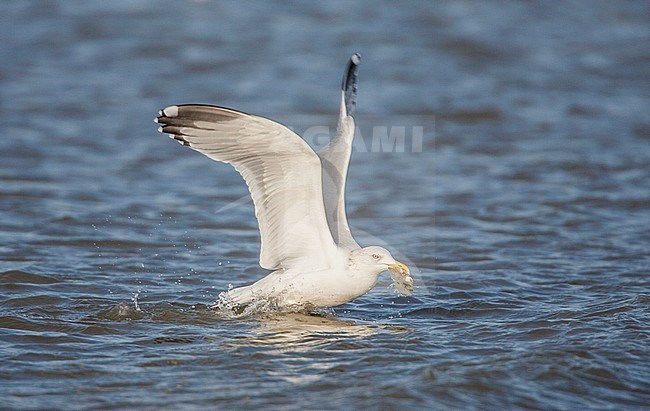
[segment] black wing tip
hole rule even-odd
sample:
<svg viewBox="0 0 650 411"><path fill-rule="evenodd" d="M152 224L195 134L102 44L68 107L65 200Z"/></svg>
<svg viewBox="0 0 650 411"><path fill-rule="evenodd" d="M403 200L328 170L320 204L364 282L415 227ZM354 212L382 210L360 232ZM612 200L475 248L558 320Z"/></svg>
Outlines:
<svg viewBox="0 0 650 411"><path fill-rule="evenodd" d="M190 117L196 114L197 111L204 111L213 109L219 111L224 111L230 113L234 116L242 115L251 117L252 115L246 112L227 107L222 106L198 103L191 103L187 104L180 104L172 105L158 111L158 117L154 118L154 122L159 123L162 119L183 118Z"/></svg>
<svg viewBox="0 0 650 411"><path fill-rule="evenodd" d="M356 82L357 70L361 60L361 53L356 53L351 56L348 62L345 73L343 77L342 86L342 91L347 91L351 86L356 88Z"/></svg>
<svg viewBox="0 0 650 411"><path fill-rule="evenodd" d="M361 60L361 56L359 53L355 53L349 60L343 80L342 85L342 90L344 94L346 115L352 115L356 105L357 85L357 71Z"/></svg>
<svg viewBox="0 0 650 411"><path fill-rule="evenodd" d="M179 107L176 105L172 106L169 106L159 111L159 116L154 119L154 123L163 124L157 128L160 133L167 134L171 138L175 140L181 144L187 146L191 146L190 142L185 139L184 136L179 133L179 127L171 125L172 119L178 116L179 112Z"/></svg>
<svg viewBox="0 0 650 411"><path fill-rule="evenodd" d="M154 122L160 124L165 124L169 122L170 118L177 117L178 115L178 108L177 104L172 106L168 106L158 111L158 116L153 119ZM162 132L161 128L160 126L159 131Z"/></svg>

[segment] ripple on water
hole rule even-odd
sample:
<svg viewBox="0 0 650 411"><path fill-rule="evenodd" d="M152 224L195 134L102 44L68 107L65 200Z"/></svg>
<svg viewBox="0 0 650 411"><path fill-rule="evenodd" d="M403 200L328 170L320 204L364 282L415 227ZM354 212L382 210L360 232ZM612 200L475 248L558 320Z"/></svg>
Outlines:
<svg viewBox="0 0 650 411"><path fill-rule="evenodd" d="M17 286L21 284L54 284L61 281L53 277L47 276L16 270L12 270L0 273L0 287L6 287Z"/></svg>

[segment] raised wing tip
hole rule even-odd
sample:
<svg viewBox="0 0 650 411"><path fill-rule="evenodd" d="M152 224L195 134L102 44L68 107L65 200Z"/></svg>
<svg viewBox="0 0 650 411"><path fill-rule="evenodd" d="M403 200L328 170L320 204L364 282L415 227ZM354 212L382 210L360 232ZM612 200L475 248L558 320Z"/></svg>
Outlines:
<svg viewBox="0 0 650 411"><path fill-rule="evenodd" d="M356 80L357 70L361 60L361 56L359 53L355 53L350 59L347 65L345 72L342 83L342 90L345 91L349 90L351 88L356 88Z"/></svg>
<svg viewBox="0 0 650 411"><path fill-rule="evenodd" d="M346 111L341 114L350 116L352 115L356 104L357 84L357 73L359 64L362 56L358 53L355 53L350 59L347 65L345 73L343 77L342 86L342 90L344 94L345 110Z"/></svg>

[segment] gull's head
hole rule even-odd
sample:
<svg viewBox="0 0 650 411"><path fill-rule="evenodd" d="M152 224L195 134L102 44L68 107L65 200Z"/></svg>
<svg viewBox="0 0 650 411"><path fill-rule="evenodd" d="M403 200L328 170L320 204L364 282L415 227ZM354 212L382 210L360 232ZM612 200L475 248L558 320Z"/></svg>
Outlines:
<svg viewBox="0 0 650 411"><path fill-rule="evenodd" d="M368 268L372 267L376 269L377 274L387 270L408 274L410 273L409 269L405 264L395 260L389 251L382 247L376 246L369 246L352 252L351 256L353 264L359 268Z"/></svg>
<svg viewBox="0 0 650 411"><path fill-rule="evenodd" d="M410 274L410 270L405 264L394 259L389 251L379 246L370 246L358 250L352 251L350 258L350 263L356 268L362 270L367 270L378 276L382 271L389 271L393 281L393 286L401 295L411 295L413 290L413 280Z"/></svg>

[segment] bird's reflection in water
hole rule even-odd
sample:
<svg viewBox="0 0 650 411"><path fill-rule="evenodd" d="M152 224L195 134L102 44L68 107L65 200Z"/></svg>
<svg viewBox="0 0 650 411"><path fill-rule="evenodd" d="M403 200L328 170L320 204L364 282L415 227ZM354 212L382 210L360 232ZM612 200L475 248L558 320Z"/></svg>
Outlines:
<svg viewBox="0 0 650 411"><path fill-rule="evenodd" d="M257 345L275 346L283 352L292 351L305 351L315 348L325 346L345 340L350 341L376 334L379 326L373 325L361 325L348 321L338 319L331 314L325 312L307 313L267 313L256 318L258 325L254 331L244 339L246 344ZM244 343L239 339L237 343Z"/></svg>
<svg viewBox="0 0 650 411"><path fill-rule="evenodd" d="M259 372L265 373L271 378L284 380L292 384L310 384L318 381L338 369L342 370L359 359L357 353L367 348L366 338L376 334L382 326L372 325L361 325L348 321L337 319L330 314L320 313L283 313L265 314L256 318L257 326L250 334L230 341L230 348L239 351L261 354L263 359L259 365Z"/></svg>

